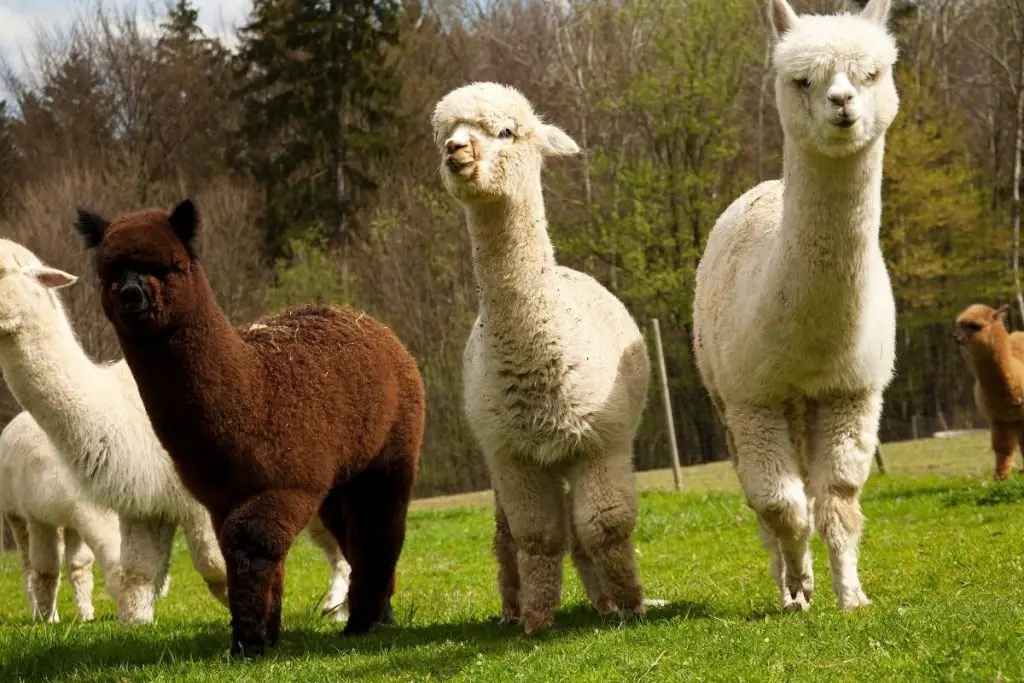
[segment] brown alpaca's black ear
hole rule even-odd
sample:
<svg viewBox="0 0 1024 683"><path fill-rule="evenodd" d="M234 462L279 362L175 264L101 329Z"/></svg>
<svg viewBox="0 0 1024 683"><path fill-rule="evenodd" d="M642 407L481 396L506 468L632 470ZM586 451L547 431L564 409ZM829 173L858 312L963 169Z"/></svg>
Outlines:
<svg viewBox="0 0 1024 683"><path fill-rule="evenodd" d="M995 311L993 315L993 319L997 321L1001 320L1011 307L1011 304L1007 303L1002 305Z"/></svg>
<svg viewBox="0 0 1024 683"><path fill-rule="evenodd" d="M108 220L94 213L79 207L77 213L76 229L82 236L84 240L86 248L91 249L98 247L101 243L104 235L110 224Z"/></svg>
<svg viewBox="0 0 1024 683"><path fill-rule="evenodd" d="M198 211L191 199L185 199L175 207L168 220L175 234L186 248L191 258L196 258L195 242L199 219Z"/></svg>

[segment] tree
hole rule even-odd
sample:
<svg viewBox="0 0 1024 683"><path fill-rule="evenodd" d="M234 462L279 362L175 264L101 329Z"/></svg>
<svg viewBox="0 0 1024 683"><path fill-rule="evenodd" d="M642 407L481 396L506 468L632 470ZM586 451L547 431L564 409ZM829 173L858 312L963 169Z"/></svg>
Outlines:
<svg viewBox="0 0 1024 683"><path fill-rule="evenodd" d="M375 190L374 161L394 151L397 142L387 134L399 82L393 68L391 47L397 43L398 6L394 0L256 0L250 22L242 29L238 65L245 82L238 91L244 110L238 159L264 186L267 202L266 230L269 247L278 253L290 234L313 227L323 232L333 243L349 244L355 233L353 218Z"/></svg>

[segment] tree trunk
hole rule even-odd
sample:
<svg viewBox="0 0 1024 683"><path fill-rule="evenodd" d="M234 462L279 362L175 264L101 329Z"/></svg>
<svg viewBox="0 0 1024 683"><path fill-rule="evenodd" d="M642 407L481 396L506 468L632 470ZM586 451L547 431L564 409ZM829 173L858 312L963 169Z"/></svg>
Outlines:
<svg viewBox="0 0 1024 683"><path fill-rule="evenodd" d="M1021 281L1019 269L1020 263L1021 235L1021 192L1022 158L1024 154L1024 54L1022 52L1017 93L1014 155L1012 177L1012 212L1014 247L1013 260L1014 278L1018 307L1023 318L1024 316L1024 293L1022 293Z"/></svg>

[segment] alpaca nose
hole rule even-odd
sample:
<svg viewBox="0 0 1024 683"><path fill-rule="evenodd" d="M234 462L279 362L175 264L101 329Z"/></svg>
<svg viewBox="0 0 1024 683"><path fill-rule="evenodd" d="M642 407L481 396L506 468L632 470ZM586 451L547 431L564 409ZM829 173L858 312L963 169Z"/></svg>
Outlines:
<svg viewBox="0 0 1024 683"><path fill-rule="evenodd" d="M832 92L828 94L828 100L833 104L837 106L842 107L849 103L852 99L854 95L852 92L844 91L837 92Z"/></svg>
<svg viewBox="0 0 1024 683"><path fill-rule="evenodd" d="M121 310L130 313L138 313L148 309L148 297L146 292L142 286L137 282L133 281L129 281L119 288L118 295L118 299Z"/></svg>
<svg viewBox="0 0 1024 683"><path fill-rule="evenodd" d="M453 154L462 149L468 146L468 142L453 139L449 139L446 143L445 147L447 154Z"/></svg>

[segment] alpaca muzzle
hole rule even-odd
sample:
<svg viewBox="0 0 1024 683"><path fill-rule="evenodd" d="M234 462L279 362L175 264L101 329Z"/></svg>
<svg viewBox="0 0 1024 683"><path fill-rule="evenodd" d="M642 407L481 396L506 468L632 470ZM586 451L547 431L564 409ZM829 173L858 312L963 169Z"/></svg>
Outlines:
<svg viewBox="0 0 1024 683"><path fill-rule="evenodd" d="M449 140L446 144L446 148L447 156L445 160L445 164L449 171L455 174L459 173L465 168L474 162L473 149L471 144L453 140Z"/></svg>
<svg viewBox="0 0 1024 683"><path fill-rule="evenodd" d="M135 274L127 274L118 287L118 306L121 313L136 316L146 312L150 306L151 300L146 283L141 277Z"/></svg>

